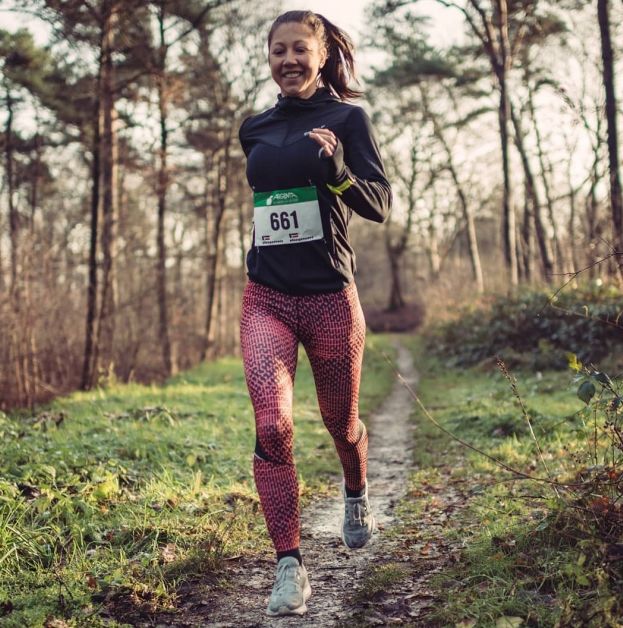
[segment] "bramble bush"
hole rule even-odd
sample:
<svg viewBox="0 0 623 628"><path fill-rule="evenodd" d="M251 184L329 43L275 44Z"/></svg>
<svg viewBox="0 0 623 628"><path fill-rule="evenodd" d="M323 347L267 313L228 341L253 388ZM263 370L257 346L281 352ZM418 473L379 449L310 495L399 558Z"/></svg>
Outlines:
<svg viewBox="0 0 623 628"><path fill-rule="evenodd" d="M549 547L556 547L571 553L577 559L561 564L562 576L572 583L576 591L560 600L561 611L558 626L579 625L620 626L623 608L623 383L604 372L582 364L571 354L568 365L577 373L577 395L586 405L577 415L580 420L577 433L582 434L585 446L567 455L573 460L573 470L555 499L551 500L548 514L533 532L535 540Z"/></svg>
<svg viewBox="0 0 623 628"><path fill-rule="evenodd" d="M551 292L540 290L523 291L514 296L493 297L488 305L460 310L452 321L434 326L430 333L427 348L435 355L446 358L451 366L470 366L500 356L509 367L523 366L540 369L552 368L563 369L567 366L567 353L573 353L584 363L597 362L623 346L623 293L613 286L587 286L582 288L566 289L553 298Z"/></svg>

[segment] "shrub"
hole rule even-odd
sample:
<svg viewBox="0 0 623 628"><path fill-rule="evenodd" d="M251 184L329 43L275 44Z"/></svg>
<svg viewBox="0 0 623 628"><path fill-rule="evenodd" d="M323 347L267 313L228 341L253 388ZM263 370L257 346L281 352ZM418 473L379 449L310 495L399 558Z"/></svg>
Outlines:
<svg viewBox="0 0 623 628"><path fill-rule="evenodd" d="M573 353L584 363L598 362L615 349L623 347L623 301L621 291L612 287L592 287L565 291L552 298L552 294L544 291L523 291L514 296L494 297L487 306L461 310L453 321L441 324L431 330L428 350L437 355L449 358L453 365L468 366L499 356L510 366L526 366L539 369L550 368L565 368L567 364L566 354Z"/></svg>

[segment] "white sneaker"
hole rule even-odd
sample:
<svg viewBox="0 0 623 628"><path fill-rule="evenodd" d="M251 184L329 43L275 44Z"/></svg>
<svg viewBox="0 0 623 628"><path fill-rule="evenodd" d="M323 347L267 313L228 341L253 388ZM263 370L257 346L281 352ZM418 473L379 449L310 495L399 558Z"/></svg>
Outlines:
<svg viewBox="0 0 623 628"><path fill-rule="evenodd" d="M300 564L295 557L287 556L278 561L276 581L273 587L266 613L270 616L287 615L302 615L307 611L306 602L311 595L311 589L305 566Z"/></svg>
<svg viewBox="0 0 623 628"><path fill-rule="evenodd" d="M345 504L345 514L342 523L341 536L342 540L346 546L352 549L362 548L370 539L376 527L376 521L371 511L368 496L368 484L366 480L364 496L354 498L347 497L344 482L342 484L342 488Z"/></svg>

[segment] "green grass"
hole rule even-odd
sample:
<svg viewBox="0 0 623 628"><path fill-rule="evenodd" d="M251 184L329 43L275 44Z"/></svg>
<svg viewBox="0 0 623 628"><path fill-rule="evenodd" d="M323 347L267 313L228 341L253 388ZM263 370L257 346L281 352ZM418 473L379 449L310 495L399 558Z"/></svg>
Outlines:
<svg viewBox="0 0 623 628"><path fill-rule="evenodd" d="M59 399L33 417L22 414L0 415L3 454L0 460L0 623L4 626L42 626L48 617L59 617L76 626L116 625L104 616L106 607L115 602L146 610L161 610L175 605L179 584L199 575L218 578L220 561L225 557L271 551L252 480L251 461L255 441L252 411L240 361L232 358L200 366L171 379L164 386L115 385ZM340 470L332 441L319 416L310 367L302 352L295 388L295 451L304 500L314 491L333 491L331 477ZM390 368L375 348L388 348L388 337L369 337L361 389L361 414L365 418L389 391L393 381Z"/></svg>
<svg viewBox="0 0 623 628"><path fill-rule="evenodd" d="M408 572L403 565L392 562L381 564L376 564L372 565L366 570L361 587L356 592L353 599L356 603L367 603L373 600L376 596L385 592L391 587L404 581L409 576Z"/></svg>
<svg viewBox="0 0 623 628"><path fill-rule="evenodd" d="M620 563L605 560L608 548L618 539L606 538L595 526L596 515L579 507L578 492L558 488L558 495L548 483L512 478L511 474L485 457L467 449L437 429L418 408L415 457L416 470L411 478L407 499L401 505L402 523L396 534L408 534L422 542L439 534L439 528L430 531L420 524L423 513L448 486L455 487L464 494L465 508L451 513L441 530L444 540L462 546L459 562L432 579L442 599L428 619L432 625L454 625L464 621L479 627L496 626L502 617L521 618L527 626L577 625L598 626L620 626L623 619L623 573ZM594 425L590 413L576 395L577 385L571 372L515 372L518 391L534 429L547 469L542 461L524 415L507 379L496 369L450 367L426 353L419 338L412 345L421 378L417 389L424 405L436 420L458 437L520 471L541 478L569 481L577 479L577 474L608 463L613 454L602 440L594 459Z"/></svg>

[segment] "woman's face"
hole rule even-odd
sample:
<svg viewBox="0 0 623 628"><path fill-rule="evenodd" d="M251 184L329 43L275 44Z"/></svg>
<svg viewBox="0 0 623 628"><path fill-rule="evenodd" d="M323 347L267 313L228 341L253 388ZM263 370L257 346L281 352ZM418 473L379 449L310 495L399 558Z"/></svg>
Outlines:
<svg viewBox="0 0 623 628"><path fill-rule="evenodd" d="M325 61L326 55L324 48L311 28L307 25L293 22L288 22L278 26L274 32L269 47L269 61L272 78L280 86L282 96L298 97L306 99L312 96L316 90L318 73Z"/></svg>

